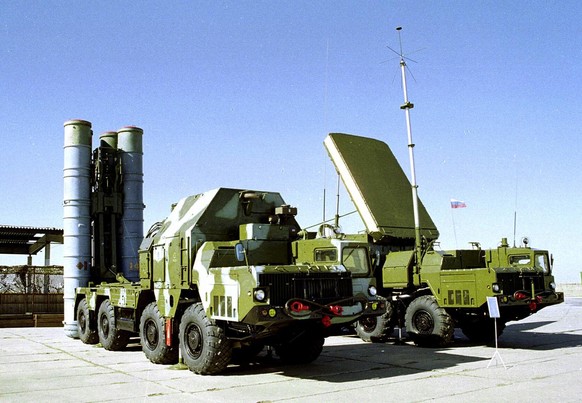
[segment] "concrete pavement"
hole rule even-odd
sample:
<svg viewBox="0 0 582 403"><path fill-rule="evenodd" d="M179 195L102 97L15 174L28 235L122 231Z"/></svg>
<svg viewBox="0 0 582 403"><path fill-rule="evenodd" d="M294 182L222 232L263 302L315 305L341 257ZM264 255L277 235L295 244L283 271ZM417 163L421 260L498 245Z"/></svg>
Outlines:
<svg viewBox="0 0 582 403"><path fill-rule="evenodd" d="M187 371L150 363L143 354L138 344L129 345L127 351L112 352L65 337L62 328L16 328L0 329L0 401L67 401L84 402L127 401L276 402L420 402L429 401L456 402L517 401L576 402L582 400L582 298L567 298L566 303L547 308L524 320L510 323L499 341L498 356L494 357L496 348L471 344L458 331L453 347L440 349L416 347L409 343L398 345L392 342L381 344L365 343L353 336L338 336L327 338L321 357L310 365L284 366L263 351L255 364L245 366L230 366L223 374L216 376L200 376Z"/></svg>

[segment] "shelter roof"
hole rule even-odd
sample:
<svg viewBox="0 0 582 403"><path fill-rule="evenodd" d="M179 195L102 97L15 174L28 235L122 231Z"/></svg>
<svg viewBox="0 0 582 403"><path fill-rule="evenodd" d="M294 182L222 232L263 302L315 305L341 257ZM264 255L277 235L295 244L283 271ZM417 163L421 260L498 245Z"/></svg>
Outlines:
<svg viewBox="0 0 582 403"><path fill-rule="evenodd" d="M63 243L63 229L55 228L30 227L24 226L16 226L0 225L0 254L13 254L34 255L44 248L48 243Z"/></svg>

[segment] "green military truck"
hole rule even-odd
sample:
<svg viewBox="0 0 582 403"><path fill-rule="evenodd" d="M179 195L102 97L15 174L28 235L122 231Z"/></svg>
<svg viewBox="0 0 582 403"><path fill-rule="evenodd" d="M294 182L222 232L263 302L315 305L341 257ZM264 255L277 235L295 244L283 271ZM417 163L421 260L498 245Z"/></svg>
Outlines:
<svg viewBox="0 0 582 403"><path fill-rule="evenodd" d="M413 203L411 185L387 144L378 140L346 134L332 133L325 139L324 144L366 227L366 234L355 238L365 238L368 243L379 295L388 299L389 303L385 316L360 318L356 327L357 334L365 341L385 341L395 326L406 328L407 335L418 345L446 345L452 341L455 327L459 327L469 339L481 342L489 341L495 337L493 321L489 317L486 297L496 297L501 315L497 324L497 331L500 335L507 322L524 318L547 306L563 302L564 294L557 291L552 272L552 259L547 250L532 249L526 244L520 247L510 247L505 237L496 249L482 249L477 243L473 243L473 248L465 250L441 250L437 248L438 230L420 200L418 200L419 230L415 228L413 217Z"/></svg>
<svg viewBox="0 0 582 403"><path fill-rule="evenodd" d="M89 286L76 289L75 309L79 336L84 343L99 343L108 350L124 349L132 336L139 336L143 351L152 362L166 364L177 363L180 355L189 369L198 374L214 374L220 372L233 360L243 362L270 345L282 360L291 363L307 363L316 359L322 351L325 337L340 327L350 324L365 316L385 313L384 299L375 296L374 279L370 278L370 266L365 243L323 241L312 246L312 240L301 238L299 225L295 219L296 208L288 206L278 193L237 189L221 188L185 198L174 205L168 218L152 227L139 247L139 282L129 282L120 274L104 283L97 270ZM362 260L345 258L346 266L338 257L357 252ZM308 260L303 255L319 256Z"/></svg>

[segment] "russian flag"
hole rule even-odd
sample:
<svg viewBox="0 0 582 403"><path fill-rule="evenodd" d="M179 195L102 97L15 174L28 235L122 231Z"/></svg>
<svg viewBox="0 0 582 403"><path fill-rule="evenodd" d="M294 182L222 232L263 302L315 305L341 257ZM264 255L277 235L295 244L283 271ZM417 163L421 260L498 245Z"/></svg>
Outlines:
<svg viewBox="0 0 582 403"><path fill-rule="evenodd" d="M465 208L467 207L465 202L460 200L452 199L450 200L451 204L451 208L455 209L458 208Z"/></svg>

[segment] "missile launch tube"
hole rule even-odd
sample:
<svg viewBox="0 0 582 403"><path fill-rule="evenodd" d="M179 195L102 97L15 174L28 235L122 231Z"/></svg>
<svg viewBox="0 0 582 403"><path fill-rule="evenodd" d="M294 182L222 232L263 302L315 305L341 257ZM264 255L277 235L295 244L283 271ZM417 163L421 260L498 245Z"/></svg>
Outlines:
<svg viewBox="0 0 582 403"><path fill-rule="evenodd" d="M115 149L117 149L117 132L109 131L110 132L105 132L100 135L100 147L109 147Z"/></svg>
<svg viewBox="0 0 582 403"><path fill-rule="evenodd" d="M139 281L139 263L138 250L143 237L143 213L144 209L143 198L143 150L142 145L143 129L132 126L122 128L118 131L117 146L121 155L121 160L123 183L123 215L121 220L120 239L121 244L118 248L121 271L125 278L131 281Z"/></svg>
<svg viewBox="0 0 582 403"><path fill-rule="evenodd" d="M91 190L90 181L92 137L91 123L83 120L71 120L64 123L64 171L63 229L64 303L64 329L66 336L78 338L77 324L75 318L75 288L87 285L90 277L91 265L91 228L90 205Z"/></svg>

